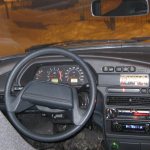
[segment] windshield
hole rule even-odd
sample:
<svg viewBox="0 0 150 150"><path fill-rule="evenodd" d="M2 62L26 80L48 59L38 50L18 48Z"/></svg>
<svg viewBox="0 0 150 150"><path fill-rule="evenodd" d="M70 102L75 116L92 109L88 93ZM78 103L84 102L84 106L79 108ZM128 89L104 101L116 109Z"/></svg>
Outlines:
<svg viewBox="0 0 150 150"><path fill-rule="evenodd" d="M44 44L48 44L67 41L94 40L120 39L129 39L132 37L146 36L150 36L150 19L149 15L137 17L122 17L118 18L100 17L93 17L91 14L91 0L0 0L0 56L10 55L23 53L27 48L38 45ZM120 3L120 0L117 1Z"/></svg>

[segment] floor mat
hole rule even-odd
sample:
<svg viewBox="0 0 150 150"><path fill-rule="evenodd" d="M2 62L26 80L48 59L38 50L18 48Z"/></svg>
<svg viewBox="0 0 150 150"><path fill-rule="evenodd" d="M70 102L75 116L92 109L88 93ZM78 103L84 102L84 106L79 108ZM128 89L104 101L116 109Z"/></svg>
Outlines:
<svg viewBox="0 0 150 150"><path fill-rule="evenodd" d="M29 143L30 143L38 150L102 150L101 143L103 139L103 135L101 129L100 131L100 127L94 124L90 125L86 127L82 130L75 136L63 142L55 143L47 143L37 142L30 139L27 139ZM26 118L23 114L20 118L28 128L33 131L36 132L36 131L41 134L53 134L53 131L54 127L48 117L39 117L39 115L35 114L37 115L28 115ZM55 125L55 130L60 131L60 125ZM62 127L63 129L63 126Z"/></svg>
<svg viewBox="0 0 150 150"><path fill-rule="evenodd" d="M36 149L41 150L103 150L101 143L103 138L101 132L97 130L91 130L86 128L83 130L78 134L72 138L63 142L57 143L44 143L28 140Z"/></svg>

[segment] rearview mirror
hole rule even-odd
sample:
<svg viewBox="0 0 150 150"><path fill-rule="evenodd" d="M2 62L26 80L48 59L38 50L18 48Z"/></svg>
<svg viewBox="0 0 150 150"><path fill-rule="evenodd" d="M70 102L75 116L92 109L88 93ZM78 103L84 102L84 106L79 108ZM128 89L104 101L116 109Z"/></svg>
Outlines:
<svg viewBox="0 0 150 150"><path fill-rule="evenodd" d="M148 0L94 0L91 5L91 9L93 17L94 16L107 16L111 17L124 16L133 16L144 15L149 13L149 4Z"/></svg>

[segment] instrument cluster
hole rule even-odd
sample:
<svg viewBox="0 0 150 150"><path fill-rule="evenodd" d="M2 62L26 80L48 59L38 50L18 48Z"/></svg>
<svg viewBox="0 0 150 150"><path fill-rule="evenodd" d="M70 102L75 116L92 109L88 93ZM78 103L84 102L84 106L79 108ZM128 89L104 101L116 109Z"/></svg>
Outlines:
<svg viewBox="0 0 150 150"><path fill-rule="evenodd" d="M46 65L47 66L43 66L39 67L35 74L34 78L35 80L48 81L52 83L60 83L72 85L83 85L87 83L87 77L86 79L85 74L81 67L77 65Z"/></svg>

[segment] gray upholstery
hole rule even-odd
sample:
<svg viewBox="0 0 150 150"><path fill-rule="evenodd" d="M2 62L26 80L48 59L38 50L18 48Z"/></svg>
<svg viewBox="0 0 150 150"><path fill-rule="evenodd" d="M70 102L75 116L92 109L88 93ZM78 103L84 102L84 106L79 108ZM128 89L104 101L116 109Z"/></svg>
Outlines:
<svg viewBox="0 0 150 150"><path fill-rule="evenodd" d="M5 117L1 111L0 112L0 150L36 150L24 140L15 129L9 122L6 117Z"/></svg>

